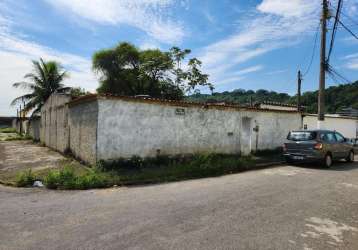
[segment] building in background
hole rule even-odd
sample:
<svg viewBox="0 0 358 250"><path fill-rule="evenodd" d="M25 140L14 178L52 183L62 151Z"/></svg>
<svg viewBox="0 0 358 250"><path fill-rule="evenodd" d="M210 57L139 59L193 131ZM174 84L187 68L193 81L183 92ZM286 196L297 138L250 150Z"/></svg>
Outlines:
<svg viewBox="0 0 358 250"><path fill-rule="evenodd" d="M356 117L337 115L339 114L326 114L325 116L325 120L322 127L325 129L331 130L335 130L339 132L345 136L347 138L358 138L358 118ZM304 129L316 129L317 127L317 115L315 114L305 114L303 117L303 125Z"/></svg>
<svg viewBox="0 0 358 250"><path fill-rule="evenodd" d="M342 116L354 117L358 118L358 109L355 109L351 107L349 108L340 109L342 110L336 113L339 115Z"/></svg>

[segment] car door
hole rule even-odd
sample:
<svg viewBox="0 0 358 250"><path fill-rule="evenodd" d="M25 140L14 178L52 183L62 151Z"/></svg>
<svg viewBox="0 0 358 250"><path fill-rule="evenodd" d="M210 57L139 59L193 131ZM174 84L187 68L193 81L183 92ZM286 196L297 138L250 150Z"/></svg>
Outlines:
<svg viewBox="0 0 358 250"><path fill-rule="evenodd" d="M337 132L335 132L335 136L337 141L337 153L339 158L344 158L348 156L348 148L349 148L348 144L345 139L344 136Z"/></svg>
<svg viewBox="0 0 358 250"><path fill-rule="evenodd" d="M325 137L326 151L330 151L332 153L332 157L336 159L340 157L339 154L339 152L337 140L335 135L334 132L325 132Z"/></svg>

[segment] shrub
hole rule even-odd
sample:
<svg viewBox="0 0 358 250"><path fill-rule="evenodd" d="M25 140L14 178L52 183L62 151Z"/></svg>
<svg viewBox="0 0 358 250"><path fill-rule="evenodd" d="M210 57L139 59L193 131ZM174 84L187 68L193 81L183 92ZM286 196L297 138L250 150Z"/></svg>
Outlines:
<svg viewBox="0 0 358 250"><path fill-rule="evenodd" d="M16 186L19 187L28 187L32 186L34 182L36 179L30 168L28 171L25 171L19 174L16 180Z"/></svg>
<svg viewBox="0 0 358 250"><path fill-rule="evenodd" d="M44 183L46 187L50 189L54 189L58 188L59 184L59 171L52 171L54 170L50 171L44 179Z"/></svg>
<svg viewBox="0 0 358 250"><path fill-rule="evenodd" d="M66 165L63 169L50 171L46 177L45 176L44 182L45 186L50 189L83 189L98 188L102 188L108 186L108 182L102 173L92 172L87 173L80 175L76 175L74 169Z"/></svg>
<svg viewBox="0 0 358 250"><path fill-rule="evenodd" d="M17 133L16 129L14 128L0 128L0 133Z"/></svg>
<svg viewBox="0 0 358 250"><path fill-rule="evenodd" d="M278 147L274 149L268 149L258 150L254 152L253 151L253 155L258 156L265 156L278 155L282 153L283 151L282 147Z"/></svg>

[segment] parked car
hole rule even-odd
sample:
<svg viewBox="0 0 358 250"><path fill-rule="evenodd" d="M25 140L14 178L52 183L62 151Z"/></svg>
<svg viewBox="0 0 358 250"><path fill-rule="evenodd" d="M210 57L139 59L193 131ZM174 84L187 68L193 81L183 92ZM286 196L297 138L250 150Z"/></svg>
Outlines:
<svg viewBox="0 0 358 250"><path fill-rule="evenodd" d="M349 143L353 146L355 154L358 154L358 138L351 138L353 139L349 139Z"/></svg>
<svg viewBox="0 0 358 250"><path fill-rule="evenodd" d="M341 134L335 131L325 130L302 130L298 131L292 131L288 134L287 139L283 146L284 156L287 162L291 163L296 162L322 162L324 166L329 167L331 166L334 160L344 159L349 162L354 161L354 149L352 144Z"/></svg>

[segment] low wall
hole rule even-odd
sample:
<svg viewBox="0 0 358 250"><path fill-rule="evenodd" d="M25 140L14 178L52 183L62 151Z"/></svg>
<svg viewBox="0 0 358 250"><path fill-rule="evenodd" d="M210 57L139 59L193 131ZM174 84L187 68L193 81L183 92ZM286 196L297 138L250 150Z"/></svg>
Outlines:
<svg viewBox="0 0 358 250"><path fill-rule="evenodd" d="M5 128L12 127L12 122L14 119L14 117L0 117L0 128Z"/></svg>
<svg viewBox="0 0 358 250"><path fill-rule="evenodd" d="M30 120L29 121L28 129L27 134L32 137L35 141L40 141L40 130L41 118L39 117L37 117Z"/></svg>
<svg viewBox="0 0 358 250"><path fill-rule="evenodd" d="M39 141L40 139L40 130L41 118L39 117L35 117L31 118L22 119L21 121L21 123L19 118L14 118L12 122L12 127L15 128L18 133L20 133L21 131L22 134L31 136L34 140Z"/></svg>
<svg viewBox="0 0 358 250"><path fill-rule="evenodd" d="M97 160L97 127L98 109L98 105L97 101L80 104L70 108L69 111L69 147L74 156L86 162L91 163L95 163ZM116 129L114 126L112 129ZM109 147L111 145L106 145Z"/></svg>
<svg viewBox="0 0 358 250"><path fill-rule="evenodd" d="M41 110L41 119L40 140L47 146L61 152L66 152L69 148L69 138L68 115L68 108L67 103L71 100L71 96L66 94L54 94L48 99L44 105Z"/></svg>
<svg viewBox="0 0 358 250"><path fill-rule="evenodd" d="M272 149L281 146L290 130L300 129L301 123L301 114L297 112L281 111L247 110L235 108L204 106L196 105L190 106L173 105L164 102L150 103L138 100L124 100L104 97L98 99L97 159L107 160L136 155L143 157L152 157L159 154L170 155L201 153L239 153L248 154L253 150Z"/></svg>

